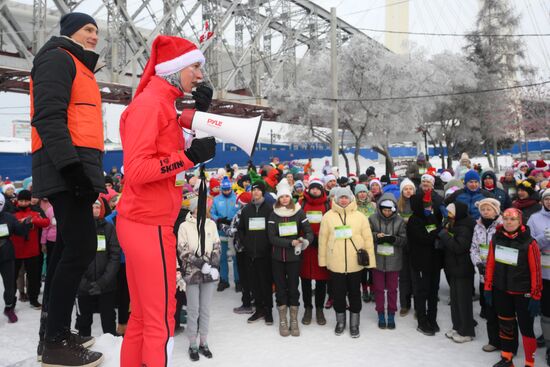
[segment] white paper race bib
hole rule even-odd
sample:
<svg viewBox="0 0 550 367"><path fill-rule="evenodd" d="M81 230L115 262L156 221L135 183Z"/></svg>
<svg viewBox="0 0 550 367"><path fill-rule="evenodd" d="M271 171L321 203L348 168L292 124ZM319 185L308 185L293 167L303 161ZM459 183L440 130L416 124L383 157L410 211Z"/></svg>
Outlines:
<svg viewBox="0 0 550 367"><path fill-rule="evenodd" d="M427 232L429 233L437 229L437 226L434 224L430 224L432 225L426 225L425 227Z"/></svg>
<svg viewBox="0 0 550 367"><path fill-rule="evenodd" d="M7 225L8 224L0 224L0 237L5 237L9 236L9 229Z"/></svg>
<svg viewBox="0 0 550 367"><path fill-rule="evenodd" d="M185 182L185 171L182 171L176 175L175 182L175 186L178 187L183 186Z"/></svg>
<svg viewBox="0 0 550 367"><path fill-rule="evenodd" d="M307 217L309 222L312 223L321 223L322 218L323 214L321 211L307 211L306 214Z"/></svg>
<svg viewBox="0 0 550 367"><path fill-rule="evenodd" d="M541 261L542 267L546 269L550 269L550 251L545 251L541 253Z"/></svg>
<svg viewBox="0 0 550 367"><path fill-rule="evenodd" d="M489 249L489 245L487 244L481 244L479 245L480 251L480 257L482 260L486 260L488 256Z"/></svg>
<svg viewBox="0 0 550 367"><path fill-rule="evenodd" d="M350 226L345 225L341 226L335 227L335 238L338 239L348 239L352 238L352 229Z"/></svg>
<svg viewBox="0 0 550 367"><path fill-rule="evenodd" d="M298 235L297 223L295 222L282 222L284 223L279 223L278 227L279 229L279 235L282 237Z"/></svg>
<svg viewBox="0 0 550 367"><path fill-rule="evenodd" d="M257 217L253 218L249 218L249 229L250 231L254 231L265 230L265 218L263 217Z"/></svg>
<svg viewBox="0 0 550 367"><path fill-rule="evenodd" d="M104 235L98 235L97 238L98 245L97 248L97 252L101 252L106 251L106 240Z"/></svg>
<svg viewBox="0 0 550 367"><path fill-rule="evenodd" d="M511 248L503 246L497 245L495 251L495 260L498 262L509 265L516 266L517 266L518 256L519 251L516 249Z"/></svg>
<svg viewBox="0 0 550 367"><path fill-rule="evenodd" d="M419 170L419 174L423 175L424 174L425 174L427 170L425 169L427 168L424 168L420 167Z"/></svg>
<svg viewBox="0 0 550 367"><path fill-rule="evenodd" d="M377 254L379 255L386 256L390 256L394 255L394 246L390 245L391 244L383 243L385 244L381 244L377 245Z"/></svg>

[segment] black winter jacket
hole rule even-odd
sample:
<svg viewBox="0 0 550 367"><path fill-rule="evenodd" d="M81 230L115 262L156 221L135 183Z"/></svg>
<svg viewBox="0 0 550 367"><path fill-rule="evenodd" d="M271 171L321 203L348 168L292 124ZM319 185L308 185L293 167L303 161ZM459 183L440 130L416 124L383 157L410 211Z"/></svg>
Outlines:
<svg viewBox="0 0 550 367"><path fill-rule="evenodd" d="M456 212L454 225L450 228L441 230L438 236L438 239L444 251L444 267L448 276L461 278L474 276L474 268L470 256L470 251L475 224L475 220L468 215L468 207L465 203L455 201Z"/></svg>
<svg viewBox="0 0 550 367"><path fill-rule="evenodd" d="M439 271L442 266L442 251L435 248L434 245L437 235L441 227L441 223L436 216L432 214L426 217L424 214L423 202L422 201L423 194L421 191L410 198L411 210L414 211L407 224L407 239L409 246L410 256L412 269L416 271Z"/></svg>
<svg viewBox="0 0 550 367"><path fill-rule="evenodd" d="M33 195L37 197L46 197L55 193L68 190L66 183L58 171L63 168L74 163L81 163L86 174L91 181L97 193L105 192L103 169L103 152L92 148L74 147L67 126L67 110L71 96L72 85L76 74L76 67L72 58L63 49L69 51L85 65L90 70L94 72L99 56L95 52L86 50L81 46L65 37L52 37L38 52L34 59L31 75L33 82L33 95L34 115L31 122L32 126L36 128L44 147L32 153Z"/></svg>
<svg viewBox="0 0 550 367"><path fill-rule="evenodd" d="M311 245L313 241L314 235L306 215L298 203L292 214L290 210L282 207L274 210L269 218L268 225L269 242L273 245L272 252L272 259L284 262L293 262L300 261L302 255L295 255L295 249L292 245L292 241L301 237L308 240ZM295 235L281 236L280 231L280 226L286 224L295 223L298 232Z"/></svg>
<svg viewBox="0 0 550 367"><path fill-rule="evenodd" d="M492 171L485 171L481 177L482 188L490 192L500 203L501 212L508 208L512 206L512 201L510 197L506 191L497 187L498 182L495 173ZM492 190L488 190L483 183L486 177L491 177L493 180L495 186Z"/></svg>
<svg viewBox="0 0 550 367"><path fill-rule="evenodd" d="M252 202L246 205L242 210L238 227L238 235L240 243L243 245L245 253L252 259L268 257L271 255L271 245L268 236L268 220L273 210L273 206L264 200L258 207ZM264 218L264 230L251 230L249 226L251 218Z"/></svg>
<svg viewBox="0 0 550 367"><path fill-rule="evenodd" d="M116 231L114 226L103 219L96 219L96 229L98 237L98 250L94 259L88 267L81 280L78 292L81 295L89 295L89 291L91 287L91 283L95 282L99 285L102 294L115 291L117 287L117 276L120 265L120 246L116 235ZM105 250L101 252L100 242L104 236L105 246Z"/></svg>
<svg viewBox="0 0 550 367"><path fill-rule="evenodd" d="M2 226L2 232L7 228L3 225L7 226L8 235L0 237L0 263L15 260L15 253L13 245L10 239L10 235L26 236L32 226L31 224L26 225L21 223L10 213L3 211L0 214L0 226Z"/></svg>

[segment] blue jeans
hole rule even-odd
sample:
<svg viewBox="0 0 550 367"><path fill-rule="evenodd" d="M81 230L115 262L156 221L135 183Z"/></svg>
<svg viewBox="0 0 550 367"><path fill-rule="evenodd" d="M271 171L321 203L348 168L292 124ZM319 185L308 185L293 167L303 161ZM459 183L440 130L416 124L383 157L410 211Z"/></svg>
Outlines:
<svg viewBox="0 0 550 367"><path fill-rule="evenodd" d="M220 268L220 280L228 282L229 280L228 258L227 253L228 249L228 245L227 241L221 241ZM239 282L239 276L238 272L237 263L235 256L232 256L232 261L234 276L235 283Z"/></svg>

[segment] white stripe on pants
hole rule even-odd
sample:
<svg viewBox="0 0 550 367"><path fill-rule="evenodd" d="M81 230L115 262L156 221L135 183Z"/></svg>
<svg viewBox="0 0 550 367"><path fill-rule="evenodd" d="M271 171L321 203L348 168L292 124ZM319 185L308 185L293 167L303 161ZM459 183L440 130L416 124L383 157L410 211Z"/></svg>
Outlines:
<svg viewBox="0 0 550 367"><path fill-rule="evenodd" d="M186 288L187 304L187 326L186 331L191 345L196 343L197 334L201 336L201 341L206 341L208 331L210 312L210 307L213 294L216 287L216 282L208 282L210 283L194 284L188 284Z"/></svg>

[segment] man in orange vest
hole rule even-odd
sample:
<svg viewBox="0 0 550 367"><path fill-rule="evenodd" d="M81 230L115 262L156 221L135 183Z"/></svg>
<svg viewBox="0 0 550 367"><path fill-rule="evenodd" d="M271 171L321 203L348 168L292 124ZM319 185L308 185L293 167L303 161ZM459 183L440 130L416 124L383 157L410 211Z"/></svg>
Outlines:
<svg viewBox="0 0 550 367"><path fill-rule="evenodd" d="M57 221L57 240L48 270L44 291L38 354L43 366L98 366L103 358L102 354L85 349L94 343L92 337L80 337L70 332L71 315L76 294L82 275L96 255L97 239L92 207L99 193L105 192L102 162L103 150L103 130L100 92L94 76L99 56L95 51L98 40L98 26L91 16L81 13L69 13L62 17L60 23L60 37L53 37L37 52L31 72L30 91L32 135L32 161L33 195L40 198L47 197L53 206Z"/></svg>

